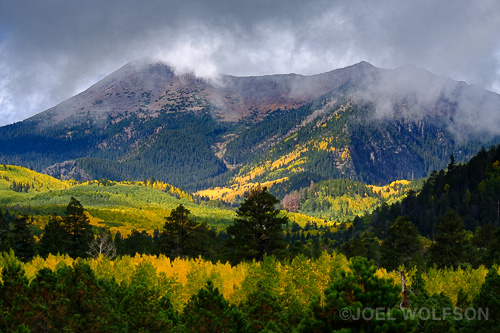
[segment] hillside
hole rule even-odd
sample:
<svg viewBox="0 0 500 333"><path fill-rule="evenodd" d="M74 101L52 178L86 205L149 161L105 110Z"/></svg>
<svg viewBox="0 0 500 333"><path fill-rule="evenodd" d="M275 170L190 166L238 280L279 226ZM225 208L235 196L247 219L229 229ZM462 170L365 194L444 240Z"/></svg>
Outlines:
<svg viewBox="0 0 500 333"><path fill-rule="evenodd" d="M107 228L114 234L118 231L124 236L129 235L132 230L146 231L151 235L155 229L161 230L165 222L165 218L180 204L189 209L194 219L199 222L206 222L209 226L219 230L223 230L232 223L235 216L235 209L228 208L221 202L197 195L193 196L173 186L153 179L142 181L131 181L115 182L105 179L81 182L60 180L22 167L9 165L0 165L0 209L7 214L8 219L14 218L19 214L25 214L31 216L37 229L43 228L53 213L62 215L71 197L75 197L85 208L86 213L94 226ZM315 223L319 226L324 225L333 225L339 223L340 219L328 219L319 215L315 217L300 211L294 212L284 212L291 221L303 226L309 223Z"/></svg>
<svg viewBox="0 0 500 333"><path fill-rule="evenodd" d="M83 205L94 226L109 228L113 234L118 231L126 237L133 229L144 230L150 233L163 227L165 217L180 204L186 206L197 220L217 229L222 230L232 223L235 216L234 209L225 208L223 202L230 205L243 198L245 193L217 191L202 191L192 195L187 194L180 189L156 180L112 182L106 179L82 182L60 180L22 167L7 165L0 165L0 208L4 211L8 210L11 217L22 213L33 216L35 226L42 227L53 213L62 214L71 197L77 198ZM403 199L410 189L418 190L421 182L398 181L386 186L375 186L344 179L323 181L290 193L284 192L277 193L284 197L282 203L284 211L291 221L297 223L303 227L308 223L314 223L320 226L352 221L357 216L362 216L370 213L382 203L391 203Z"/></svg>
<svg viewBox="0 0 500 333"><path fill-rule="evenodd" d="M141 182L113 182L106 180L78 183L74 181L64 181L17 166L0 166L0 206L3 211L7 209L12 216L22 213L33 216L34 225L40 228L47 222L50 215L54 213L62 214L71 197L77 198L83 205L93 225L109 228L114 233L118 231L123 235L128 235L133 229L140 230L145 230L151 233L157 228L161 229L165 222L164 217L169 215L172 209L181 204L187 207L198 221L207 223L214 228L224 229L227 224L231 223L234 216L234 211L210 206L205 204L195 204L191 196L168 184L152 180ZM32 184L36 185L29 188L24 186L22 191L16 191L16 184Z"/></svg>
<svg viewBox="0 0 500 333"><path fill-rule="evenodd" d="M373 184L386 184L399 179L418 179L446 166L449 156L453 153L458 161L465 161L483 146L499 142L499 131L493 124L499 123L500 96L473 86L443 78L407 65L393 70L380 69L364 62L311 77L294 74L256 77L238 77L223 75L212 81L200 79L190 75L177 75L165 64L130 63L80 94L27 120L0 128L0 163L33 166L34 170L65 179L87 180L105 178L116 181L154 178L190 191L220 187L242 192L260 182L270 186L277 184L287 191L297 190L314 182L337 178L347 178Z"/></svg>
<svg viewBox="0 0 500 333"><path fill-rule="evenodd" d="M296 212L311 217L336 223L349 222L353 221L356 216L362 216L370 213L379 206L385 203L390 204L400 201L411 191L419 191L423 182L422 178L411 182L405 180L395 181L390 184L382 186L370 185L347 179L331 179L316 183L312 182L309 186L288 192L281 182L277 183L261 183L262 186L274 185L273 189L275 194L282 198L283 208L289 212ZM249 184L244 186L217 188L199 191L195 194L205 198L219 200L230 203L241 200L246 192L253 187Z"/></svg>
<svg viewBox="0 0 500 333"><path fill-rule="evenodd" d="M411 220L421 234L425 236L433 236L436 232L436 227L441 219L452 209L464 223L464 227L468 230L474 231L479 227L493 227L498 228L500 224L500 145L487 150L483 148L471 160L461 164L457 164L454 159L449 163L447 168L442 170L433 172L427 180L423 183L421 191L408 193L407 197L400 202L377 209L371 218L371 224L375 230L385 230L388 221L395 221L399 215L408 215Z"/></svg>

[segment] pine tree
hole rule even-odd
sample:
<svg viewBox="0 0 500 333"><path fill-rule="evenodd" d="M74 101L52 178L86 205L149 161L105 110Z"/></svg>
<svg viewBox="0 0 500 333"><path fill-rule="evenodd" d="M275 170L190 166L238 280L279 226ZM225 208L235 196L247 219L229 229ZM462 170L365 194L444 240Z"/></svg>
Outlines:
<svg viewBox="0 0 500 333"><path fill-rule="evenodd" d="M172 257L189 256L194 257L205 253L207 249L208 234L209 230L206 223L198 223L190 218L190 211L181 204L176 209L172 210L171 214L165 218L166 222L163 228L158 244L158 251Z"/></svg>
<svg viewBox="0 0 500 333"><path fill-rule="evenodd" d="M139 254L150 254L153 249L153 241L151 236L145 231L140 232L134 228L131 233L128 237L123 240L123 254L127 254L133 256L138 253Z"/></svg>
<svg viewBox="0 0 500 333"><path fill-rule="evenodd" d="M153 281L156 277L156 269L150 262L143 262L136 268L129 284L125 289L119 308L122 317L127 319L128 325L128 330L134 332L169 332L180 320L169 299Z"/></svg>
<svg viewBox="0 0 500 333"><path fill-rule="evenodd" d="M237 217L232 225L227 228L227 233L234 237L228 239L227 244L232 252L230 255L234 262L256 259L261 261L266 253L271 254L279 255L278 251L284 249L286 245L284 241L282 226L288 223L287 217L280 217L280 210L275 208L280 201L273 195L268 192L266 187L262 188L260 186L246 195L246 199L240 206L237 211Z"/></svg>
<svg viewBox="0 0 500 333"><path fill-rule="evenodd" d="M116 249L117 255L121 255L125 254L125 248L124 240L122 236L120 231L117 231L114 238L114 242Z"/></svg>
<svg viewBox="0 0 500 333"><path fill-rule="evenodd" d="M374 260L377 264L380 260L380 246L379 239L375 237L374 233L365 231L361 234L353 238L349 241L344 242L340 247L340 252L349 258L359 256L364 257L368 259ZM352 229L353 228L349 228L348 231Z"/></svg>
<svg viewBox="0 0 500 333"><path fill-rule="evenodd" d="M32 232L31 225L29 218L25 215L21 215L13 222L12 239L12 248L19 259L24 262L31 260L36 253L35 246L36 243Z"/></svg>
<svg viewBox="0 0 500 333"><path fill-rule="evenodd" d="M182 316L182 320L188 332L248 332L248 324L243 315L236 306L230 305L219 292L218 288L214 287L212 282L208 281L205 288L200 289L198 293L191 298L184 309Z"/></svg>
<svg viewBox="0 0 500 333"><path fill-rule="evenodd" d="M435 237L435 241L431 246L429 250L430 260L440 268L449 267L458 267L465 259L465 252L466 248L469 243L464 227L464 223L460 216L453 211L448 211L446 215L440 219L440 222L437 227L438 234Z"/></svg>
<svg viewBox="0 0 500 333"><path fill-rule="evenodd" d="M500 275L497 267L492 267L489 271L478 295L474 299L473 305L477 313L488 313L488 318L477 316L476 320L470 322L471 332L477 332L481 333L492 332L500 332L500 318L498 315L500 312Z"/></svg>
<svg viewBox="0 0 500 333"><path fill-rule="evenodd" d="M421 329L420 332L452 332L454 324L453 317L449 315L444 315L445 311L453 308L453 305L449 297L443 293L430 295L425 289L425 282L419 270L417 271L413 279L408 297L409 301L409 308L411 313L417 313L422 309L431 309L435 315L436 318L440 318L440 320L425 320L425 315L423 318L419 318L419 325Z"/></svg>
<svg viewBox="0 0 500 333"><path fill-rule="evenodd" d="M63 314L59 320L64 321L64 326L60 331L83 332L89 332L106 331L111 332L124 331L126 324L125 318L120 318L117 304L117 299L119 295L117 291L118 285L112 281L108 281L97 278L93 270L82 260L77 260L72 267L63 265L58 267L56 271L57 281L56 290L62 291L60 297L66 301L60 305L68 304L68 307L62 307L67 312ZM60 309L55 308L56 311Z"/></svg>
<svg viewBox="0 0 500 333"><path fill-rule="evenodd" d="M0 331L5 332L12 332L25 322L25 316L30 303L28 280L20 263L15 257L13 251L4 257L4 266L1 272L2 280L0 283Z"/></svg>
<svg viewBox="0 0 500 333"><path fill-rule="evenodd" d="M94 238L94 233L90 224L89 218L85 215L83 207L79 201L73 197L71 197L70 201L66 208L65 212L66 216L62 218L64 225L69 235L67 252L72 258L81 257L86 257L88 248L90 243Z"/></svg>
<svg viewBox="0 0 500 333"><path fill-rule="evenodd" d="M45 227L42 235L40 239L39 249L40 255L45 256L52 254L60 254L67 253L68 249L69 241L69 235L68 231L65 227L63 218L57 215L58 214L53 214L49 219L49 221Z"/></svg>
<svg viewBox="0 0 500 333"><path fill-rule="evenodd" d="M0 253L3 252L7 252L11 247L11 239L10 234L9 225L3 214L1 208L0 210Z"/></svg>
<svg viewBox="0 0 500 333"><path fill-rule="evenodd" d="M60 290L56 290L57 281L56 280L56 276L51 269L44 267L38 271L34 280L30 283L31 295L30 303L32 307L28 318L26 318L25 322L29 323L29 326L40 332L47 332L51 330L62 330L62 326L58 326L57 323L61 323L69 305L64 299L61 299L61 294ZM56 314L60 319L56 318Z"/></svg>
<svg viewBox="0 0 500 333"><path fill-rule="evenodd" d="M411 222L407 216L402 216L397 218L395 222L389 227L387 237L383 242L381 248L381 265L388 270L395 270L401 265L413 265L420 261L421 256L420 253L423 249L423 245L420 241L420 236L417 229Z"/></svg>
<svg viewBox="0 0 500 333"><path fill-rule="evenodd" d="M244 314L248 321L251 332L262 332L271 322L278 328L277 332L286 332L291 331L291 327L289 325L289 320L284 307L280 304L278 299L271 293L261 281L258 281L257 290L249 295L242 303L239 307Z"/></svg>
<svg viewBox="0 0 500 333"><path fill-rule="evenodd" d="M369 261L365 258L357 257L351 260L351 272L342 271L339 278L332 279L325 291L324 305L320 305L320 300L316 299L312 304L312 318L305 318L298 327L298 332L330 332L344 329L347 332L411 332L416 326L417 322L411 319L405 320L401 311L397 307L401 301L401 289L391 281L376 276L376 267L373 261ZM376 309L384 310L375 314Z"/></svg>

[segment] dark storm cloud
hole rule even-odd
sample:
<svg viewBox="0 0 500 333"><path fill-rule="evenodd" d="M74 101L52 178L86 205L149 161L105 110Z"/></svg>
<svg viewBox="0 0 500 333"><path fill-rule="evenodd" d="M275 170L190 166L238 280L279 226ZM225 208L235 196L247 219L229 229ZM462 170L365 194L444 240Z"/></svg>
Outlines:
<svg viewBox="0 0 500 333"><path fill-rule="evenodd" d="M365 60L377 66L392 68L408 63L425 68L435 73L500 91L499 71L500 43L496 33L500 30L500 5L495 1L370 1L273 1L269 0L249 1L140 1L136 0L114 1L1 1L0 9L0 125L19 120L44 110L82 90L127 62L139 58L158 58L170 63L179 71L194 71L198 76L213 77L220 72L237 75L256 75L293 72L307 74L323 72Z"/></svg>

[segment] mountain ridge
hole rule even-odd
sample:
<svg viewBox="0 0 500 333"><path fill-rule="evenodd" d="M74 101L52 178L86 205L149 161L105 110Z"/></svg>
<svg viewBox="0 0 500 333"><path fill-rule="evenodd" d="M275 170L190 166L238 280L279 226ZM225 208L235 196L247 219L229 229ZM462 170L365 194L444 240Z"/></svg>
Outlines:
<svg viewBox="0 0 500 333"><path fill-rule="evenodd" d="M432 74L410 65L392 69L380 69L366 62L361 63L317 75L284 74L242 77L223 75L216 81L198 78L191 74L178 75L166 64L131 63L110 74L78 95L22 122L0 127L0 163L28 165L56 176L119 180L156 178L190 190L198 190L216 186L245 186L244 182L281 182L283 188L296 189L308 182L334 178L347 178L375 183L388 183L397 179L425 177L433 170L444 167L450 154L454 153L458 161L468 159L483 146L499 142L500 95Z"/></svg>

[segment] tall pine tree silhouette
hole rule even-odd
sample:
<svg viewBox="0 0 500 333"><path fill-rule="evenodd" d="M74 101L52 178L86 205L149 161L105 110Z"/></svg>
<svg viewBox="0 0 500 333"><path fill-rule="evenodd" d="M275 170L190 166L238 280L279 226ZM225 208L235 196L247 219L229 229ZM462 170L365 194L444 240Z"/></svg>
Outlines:
<svg viewBox="0 0 500 333"><path fill-rule="evenodd" d="M66 208L65 212L66 216L63 218L65 226L69 234L69 242L67 252L71 257L86 257L88 248L90 243L94 238L94 234L88 217L85 215L83 206L78 200L73 197L71 197L70 201Z"/></svg>
<svg viewBox="0 0 500 333"><path fill-rule="evenodd" d="M237 217L233 225L227 227L227 233L233 237L227 240L227 244L231 251L230 257L236 262L243 260L250 260L255 259L260 261L264 259L264 254L278 254L278 251L286 247L283 235L282 226L289 221L286 217L279 216L280 210L275 207L280 201L273 195L269 193L266 187L261 188L260 186L246 194L246 199L240 206L237 211Z"/></svg>

